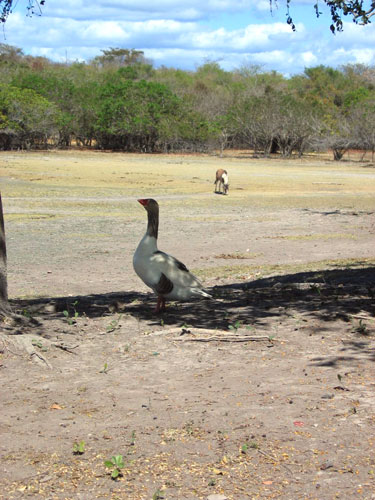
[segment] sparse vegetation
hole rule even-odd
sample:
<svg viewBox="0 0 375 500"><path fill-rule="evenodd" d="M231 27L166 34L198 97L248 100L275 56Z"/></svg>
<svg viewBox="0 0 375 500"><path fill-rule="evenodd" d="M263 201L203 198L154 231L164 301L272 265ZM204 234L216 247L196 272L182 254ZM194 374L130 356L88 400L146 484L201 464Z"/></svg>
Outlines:
<svg viewBox="0 0 375 500"><path fill-rule="evenodd" d="M109 333L111 333L115 331L120 328L120 322L122 317L121 313L117 319L113 319L106 328L106 332Z"/></svg>
<svg viewBox="0 0 375 500"><path fill-rule="evenodd" d="M105 362L103 368L98 372L101 373L107 374L109 369L108 366L107 362Z"/></svg>
<svg viewBox="0 0 375 500"><path fill-rule="evenodd" d="M85 442L83 441L79 441L81 442L75 442L73 445L73 454L77 455L81 455L85 453Z"/></svg>
<svg viewBox="0 0 375 500"><path fill-rule="evenodd" d="M369 335L369 331L366 323L361 319L360 318L357 324L353 326L353 331L361 335L365 336Z"/></svg>
<svg viewBox="0 0 375 500"><path fill-rule="evenodd" d="M163 500L165 497L164 493L159 489L157 489L154 493L152 497L152 500Z"/></svg>
<svg viewBox="0 0 375 500"><path fill-rule="evenodd" d="M65 317L69 325L73 325L77 322L76 321L79 316L79 312L77 311L76 306L78 305L78 301L77 300L72 303L73 304L67 304L67 309L63 310L63 314Z"/></svg>
<svg viewBox="0 0 375 500"><path fill-rule="evenodd" d="M123 456L119 454L120 455L116 455L112 456L110 460L105 460L104 464L107 468L111 469L111 479L116 480L123 475L121 471L125 466L123 458Z"/></svg>
<svg viewBox="0 0 375 500"><path fill-rule="evenodd" d="M230 330L237 331L240 327L241 329L242 323L242 321L240 320L238 320L233 324L228 325L228 329Z"/></svg>

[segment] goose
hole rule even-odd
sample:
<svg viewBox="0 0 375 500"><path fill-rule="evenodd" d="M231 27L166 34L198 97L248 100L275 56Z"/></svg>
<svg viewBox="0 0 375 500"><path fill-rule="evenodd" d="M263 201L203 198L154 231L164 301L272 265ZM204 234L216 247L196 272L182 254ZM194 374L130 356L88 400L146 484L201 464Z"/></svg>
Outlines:
<svg viewBox="0 0 375 500"><path fill-rule="evenodd" d="M199 280L190 272L184 264L172 256L159 250L157 246L159 219L159 204L153 199L139 199L138 202L146 209L148 218L148 223L146 232L138 245L133 258L133 266L136 273L146 285L152 289L157 295L157 303L155 312L165 311L165 305L166 299L178 300L185 301L197 296L212 298L212 296L203 290L203 287Z"/></svg>

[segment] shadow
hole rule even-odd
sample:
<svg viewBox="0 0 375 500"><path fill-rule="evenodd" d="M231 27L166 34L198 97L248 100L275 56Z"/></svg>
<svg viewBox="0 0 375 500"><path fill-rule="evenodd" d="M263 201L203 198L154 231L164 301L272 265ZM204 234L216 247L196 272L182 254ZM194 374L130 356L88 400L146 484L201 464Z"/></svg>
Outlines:
<svg viewBox="0 0 375 500"><path fill-rule="evenodd" d="M341 354L337 356L323 357L317 357L312 359L310 364L316 366L323 366L336 368L350 364L354 360L359 361L360 359L375 362L375 347L371 347L370 341L360 340L362 341L351 340L353 341L346 341L343 348L340 350Z"/></svg>
<svg viewBox="0 0 375 500"><path fill-rule="evenodd" d="M346 216L349 215L353 216L374 215L375 213L375 212L371 211L354 211L342 210L338 209L330 211L323 211L315 210L307 208L308 209L302 209L303 212L306 212L310 214L315 214L327 216L334 215L342 215Z"/></svg>
<svg viewBox="0 0 375 500"><path fill-rule="evenodd" d="M270 320L279 319L285 315L286 310L291 309L299 313L307 313L311 318L319 320L323 325L338 320L350 321L353 315L366 314L373 317L375 312L375 267L362 267L346 269L341 268L273 276L252 281L215 286L208 290L217 300L200 298L187 302L172 302L168 304L167 311L160 315L154 313L156 299L153 293L141 293L134 291L128 291L70 297L49 297L33 299L14 299L10 301L12 307L18 312L45 320L63 318L66 310L71 316L76 310L80 316L84 314L91 318L107 316L117 313L127 313L153 324L160 324L161 317L165 325L176 326L187 324L197 328L218 329L226 329L237 320L248 325L261 326ZM357 265L366 265L359 261Z"/></svg>

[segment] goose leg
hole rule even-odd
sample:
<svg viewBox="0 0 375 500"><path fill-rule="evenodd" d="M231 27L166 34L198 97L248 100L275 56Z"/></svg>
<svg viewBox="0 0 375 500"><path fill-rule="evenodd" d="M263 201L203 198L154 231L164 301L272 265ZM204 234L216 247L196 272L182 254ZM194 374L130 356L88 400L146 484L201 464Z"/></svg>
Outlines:
<svg viewBox="0 0 375 500"><path fill-rule="evenodd" d="M166 309L165 302L165 298L161 296L158 296L157 300L157 304L155 310L156 313L164 312Z"/></svg>

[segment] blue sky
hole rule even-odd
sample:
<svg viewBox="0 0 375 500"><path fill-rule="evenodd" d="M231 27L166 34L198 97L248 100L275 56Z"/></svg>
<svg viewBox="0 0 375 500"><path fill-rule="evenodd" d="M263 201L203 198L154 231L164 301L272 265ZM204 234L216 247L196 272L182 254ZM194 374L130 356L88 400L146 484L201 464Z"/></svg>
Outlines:
<svg viewBox="0 0 375 500"><path fill-rule="evenodd" d="M375 65L375 23L364 27L357 26L349 19L344 24L344 32L331 35L329 28L331 21L327 8L321 0L320 10L324 13L317 20L313 6L316 0L292 0L291 12L298 31L293 33L286 23L286 0L278 0L278 7L270 13L269 0L183 0L179 2L168 0L149 1L104 0L97 2L82 0L46 0L42 16L26 17L26 0L18 0L17 6L6 23L2 43L19 47L25 54L44 56L56 61L87 61L101 54L101 50L112 47L133 48L143 51L156 67L164 66L192 70L207 61L217 61L223 69L230 70L255 64L265 71L274 70L288 76L304 72L304 68L322 64L335 67L345 64L363 63L370 66Z"/></svg>

